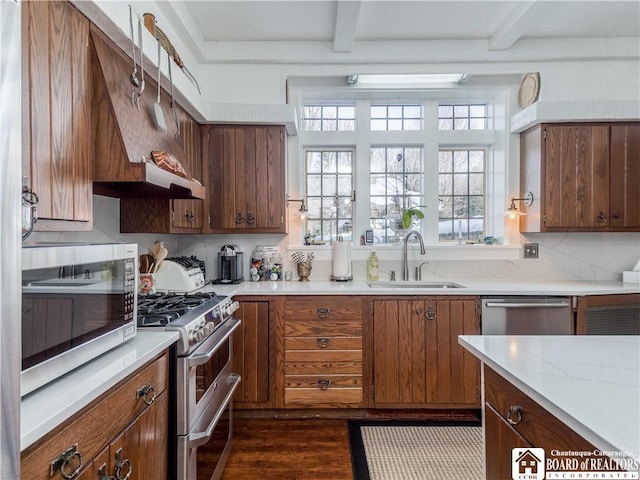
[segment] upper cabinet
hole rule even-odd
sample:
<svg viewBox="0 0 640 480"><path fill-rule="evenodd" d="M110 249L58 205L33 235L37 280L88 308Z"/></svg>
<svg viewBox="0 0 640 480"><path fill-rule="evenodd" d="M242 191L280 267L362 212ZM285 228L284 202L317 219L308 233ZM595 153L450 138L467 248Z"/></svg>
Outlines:
<svg viewBox="0 0 640 480"><path fill-rule="evenodd" d="M520 232L619 231L640 231L640 149L640 122L628 123L593 123L541 124L521 133L521 194L531 191L534 200L532 206L522 208L528 214L520 217Z"/></svg>
<svg viewBox="0 0 640 480"><path fill-rule="evenodd" d="M22 82L23 100L22 116L23 146L23 175L27 176L30 186L39 198L37 209L39 219L34 226L35 231L60 230L92 230L92 162L91 125L91 64L89 46L89 21L68 2L22 2L23 62Z"/></svg>
<svg viewBox="0 0 640 480"><path fill-rule="evenodd" d="M234 125L232 126L210 126L205 140L204 159L204 172L208 197L205 206L205 223L203 233L226 233L242 231L244 233L286 233L285 198L285 126L245 126Z"/></svg>

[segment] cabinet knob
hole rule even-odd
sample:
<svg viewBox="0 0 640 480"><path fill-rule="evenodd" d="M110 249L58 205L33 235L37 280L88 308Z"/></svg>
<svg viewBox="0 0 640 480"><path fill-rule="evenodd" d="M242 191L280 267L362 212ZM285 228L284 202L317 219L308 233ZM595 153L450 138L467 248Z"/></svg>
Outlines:
<svg viewBox="0 0 640 480"><path fill-rule="evenodd" d="M327 348L330 342L330 339L328 338L319 337L318 339L317 337L317 344L319 348Z"/></svg>
<svg viewBox="0 0 640 480"><path fill-rule="evenodd" d="M429 306L426 313L426 317L428 320L432 320L436 319L437 315L433 308L433 306Z"/></svg>
<svg viewBox="0 0 640 480"><path fill-rule="evenodd" d="M507 415L507 421L512 425L517 425L521 422L522 418L522 408L519 406L515 405L511 405L509 409L509 411Z"/></svg>
<svg viewBox="0 0 640 480"><path fill-rule="evenodd" d="M606 222L606 217L603 211L600 211L598 216L598 220L601 222Z"/></svg>
<svg viewBox="0 0 640 480"><path fill-rule="evenodd" d="M53 476L57 470L60 470L60 474L64 480L72 480L78 476L83 466L83 457L78 448L78 444L76 443L65 451L56 459L50 464L50 476Z"/></svg>
<svg viewBox="0 0 640 480"><path fill-rule="evenodd" d="M322 307L324 308L318 308L317 311L317 317L320 318L326 318L329 316L330 312L330 308Z"/></svg>
<svg viewBox="0 0 640 480"><path fill-rule="evenodd" d="M619 219L620 218L620 214L618 213L616 213L611 216L615 219Z"/></svg>
<svg viewBox="0 0 640 480"><path fill-rule="evenodd" d="M147 405L151 405L155 402L156 398L156 393L154 387L150 384L146 384L137 390L136 394L136 398L142 398L143 402Z"/></svg>
<svg viewBox="0 0 640 480"><path fill-rule="evenodd" d="M319 379L317 382L317 387L321 390L328 390L329 387L331 382L327 379Z"/></svg>
<svg viewBox="0 0 640 480"><path fill-rule="evenodd" d="M248 212L247 219L247 224L251 225L255 223L256 222L256 218L254 213L252 212Z"/></svg>
<svg viewBox="0 0 640 480"><path fill-rule="evenodd" d="M185 216L186 222L189 223L194 223L195 219L195 217L191 211L188 211Z"/></svg>
<svg viewBox="0 0 640 480"><path fill-rule="evenodd" d="M238 212L236 216L235 223L237 224L241 224L245 222L245 219L241 212Z"/></svg>
<svg viewBox="0 0 640 480"><path fill-rule="evenodd" d="M423 311L421 309L417 309L415 312L418 316L422 315Z"/></svg>

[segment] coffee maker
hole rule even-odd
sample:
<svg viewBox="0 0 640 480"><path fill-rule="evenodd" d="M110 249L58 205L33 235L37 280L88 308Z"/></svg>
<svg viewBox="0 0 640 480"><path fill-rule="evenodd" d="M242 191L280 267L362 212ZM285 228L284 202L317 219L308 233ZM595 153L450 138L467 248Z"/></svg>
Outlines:
<svg viewBox="0 0 640 480"><path fill-rule="evenodd" d="M218 253L218 278L213 282L217 284L237 284L243 281L243 252L237 251L233 245L224 245Z"/></svg>

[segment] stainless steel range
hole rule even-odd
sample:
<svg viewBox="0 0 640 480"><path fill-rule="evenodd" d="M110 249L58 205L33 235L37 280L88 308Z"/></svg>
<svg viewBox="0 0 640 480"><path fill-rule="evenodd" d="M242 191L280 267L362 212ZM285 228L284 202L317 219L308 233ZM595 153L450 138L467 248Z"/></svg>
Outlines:
<svg viewBox="0 0 640 480"><path fill-rule="evenodd" d="M180 337L176 349L177 354L174 383L176 390L176 447L177 453L175 478L187 480L219 479L232 447L232 397L241 377L232 372L232 334L241 321L232 315L238 308L238 303L225 296L219 296L214 293L196 292L184 294L169 293L138 296L138 328L159 328L180 332Z"/></svg>

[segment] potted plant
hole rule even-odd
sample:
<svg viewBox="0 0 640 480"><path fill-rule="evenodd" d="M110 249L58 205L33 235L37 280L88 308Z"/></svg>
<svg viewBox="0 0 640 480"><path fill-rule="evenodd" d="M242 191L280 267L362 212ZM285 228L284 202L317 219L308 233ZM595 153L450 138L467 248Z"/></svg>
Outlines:
<svg viewBox="0 0 640 480"><path fill-rule="evenodd" d="M413 218L414 217L418 219L424 219L424 214L419 207L425 207L423 206L418 206L416 207L412 207L407 209L403 211L402 216L402 227L405 231L410 228L412 224Z"/></svg>

